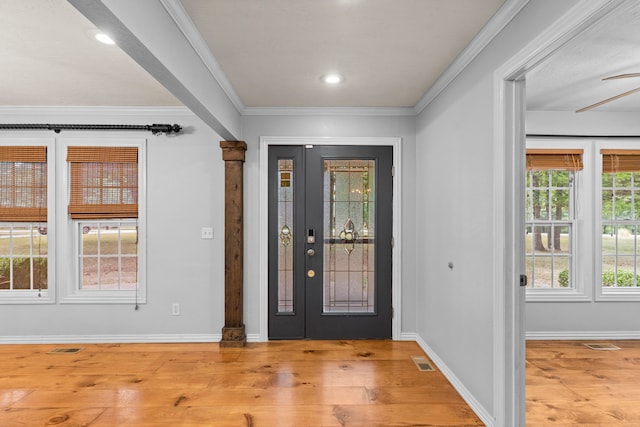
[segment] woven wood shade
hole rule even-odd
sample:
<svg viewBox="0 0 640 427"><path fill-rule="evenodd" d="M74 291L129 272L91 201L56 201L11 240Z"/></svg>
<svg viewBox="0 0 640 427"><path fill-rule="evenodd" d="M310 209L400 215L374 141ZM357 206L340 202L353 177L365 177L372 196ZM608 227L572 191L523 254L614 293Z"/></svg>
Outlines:
<svg viewBox="0 0 640 427"><path fill-rule="evenodd" d="M630 172L640 172L640 150L625 150L601 149L602 161L602 172L605 173Z"/></svg>
<svg viewBox="0 0 640 427"><path fill-rule="evenodd" d="M557 170L578 171L584 168L582 159L583 149L574 149L570 150L562 149L526 149L526 170Z"/></svg>
<svg viewBox="0 0 640 427"><path fill-rule="evenodd" d="M47 222L47 148L40 146L0 146L0 222Z"/></svg>
<svg viewBox="0 0 640 427"><path fill-rule="evenodd" d="M138 149L134 147L68 147L67 160L70 164L71 175L70 184L70 199L68 211L72 219L138 218Z"/></svg>

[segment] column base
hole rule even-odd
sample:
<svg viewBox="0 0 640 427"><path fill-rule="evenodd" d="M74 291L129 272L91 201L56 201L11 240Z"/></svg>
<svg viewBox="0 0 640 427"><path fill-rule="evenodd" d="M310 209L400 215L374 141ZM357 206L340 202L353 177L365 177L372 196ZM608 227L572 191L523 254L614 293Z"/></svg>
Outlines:
<svg viewBox="0 0 640 427"><path fill-rule="evenodd" d="M221 348L238 347L243 347L246 345L246 341L245 326L243 325L240 327L224 327L222 330L222 339L219 344Z"/></svg>

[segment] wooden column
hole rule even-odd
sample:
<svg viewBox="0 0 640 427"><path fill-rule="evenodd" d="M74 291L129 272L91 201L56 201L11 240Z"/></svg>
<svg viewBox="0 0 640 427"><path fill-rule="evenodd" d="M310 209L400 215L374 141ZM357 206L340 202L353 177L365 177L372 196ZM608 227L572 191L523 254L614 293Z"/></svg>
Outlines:
<svg viewBox="0 0 640 427"><path fill-rule="evenodd" d="M243 322L243 164L245 160L246 143L242 141L221 141L222 157L225 162L225 325L222 330L222 339L219 347L243 347L246 343L245 326Z"/></svg>

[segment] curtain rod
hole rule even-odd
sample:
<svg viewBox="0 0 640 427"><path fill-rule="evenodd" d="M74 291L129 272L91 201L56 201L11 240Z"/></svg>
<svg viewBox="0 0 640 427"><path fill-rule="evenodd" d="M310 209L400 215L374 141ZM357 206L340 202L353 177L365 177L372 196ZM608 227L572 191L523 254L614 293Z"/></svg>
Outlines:
<svg viewBox="0 0 640 427"><path fill-rule="evenodd" d="M569 135L541 134L526 134L527 139L528 137L536 138L610 138L614 139L621 138L640 138L640 135Z"/></svg>
<svg viewBox="0 0 640 427"><path fill-rule="evenodd" d="M179 133L183 128L177 124L128 125L96 124L0 124L0 130L51 130L58 134L62 130L105 130L103 131L116 130L149 131L154 134L163 133Z"/></svg>

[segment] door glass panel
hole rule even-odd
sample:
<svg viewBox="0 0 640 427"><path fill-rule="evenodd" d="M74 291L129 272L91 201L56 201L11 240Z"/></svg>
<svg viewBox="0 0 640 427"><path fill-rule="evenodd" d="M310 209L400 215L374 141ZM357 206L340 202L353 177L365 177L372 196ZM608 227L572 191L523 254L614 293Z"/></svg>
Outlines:
<svg viewBox="0 0 640 427"><path fill-rule="evenodd" d="M293 226L293 173L293 159L279 159L278 164L278 237L279 244L278 257L278 313L294 313L293 276L293 256L294 244L293 235L294 231Z"/></svg>
<svg viewBox="0 0 640 427"><path fill-rule="evenodd" d="M375 160L324 160L324 229L323 313L375 313L374 257L375 227Z"/></svg>

